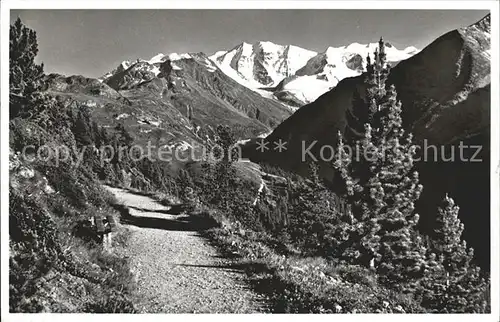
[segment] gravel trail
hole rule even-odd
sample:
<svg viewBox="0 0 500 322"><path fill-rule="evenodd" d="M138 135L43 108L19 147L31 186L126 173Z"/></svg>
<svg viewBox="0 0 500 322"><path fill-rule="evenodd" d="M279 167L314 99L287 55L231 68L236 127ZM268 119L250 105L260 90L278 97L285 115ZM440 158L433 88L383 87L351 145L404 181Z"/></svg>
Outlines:
<svg viewBox="0 0 500 322"><path fill-rule="evenodd" d="M135 194L122 189L105 187L114 194L118 202L128 207L130 215L127 220L122 220L122 224L132 232L124 255L130 257L132 269L136 277L138 297L142 300L137 305L140 311L146 313L251 313L264 312L263 299L251 290L245 282L245 274L234 266L232 260L221 256L197 231L185 216L170 214L171 209L158 203L149 197Z"/></svg>

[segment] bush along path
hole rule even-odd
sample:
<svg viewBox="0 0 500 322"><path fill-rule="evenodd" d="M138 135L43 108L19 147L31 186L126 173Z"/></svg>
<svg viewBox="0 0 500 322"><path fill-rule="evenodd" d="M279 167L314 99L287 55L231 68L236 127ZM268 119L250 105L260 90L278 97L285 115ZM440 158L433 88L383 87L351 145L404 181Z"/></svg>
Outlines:
<svg viewBox="0 0 500 322"><path fill-rule="evenodd" d="M137 308L143 313L253 313L266 311L263 298L251 290L245 281L246 276L231 259L223 257L198 233L207 227L172 207L163 206L149 197L132 193L119 188L105 187L114 194L118 202L117 206L121 213L121 224L131 231L131 236L123 255L130 258L137 285Z"/></svg>

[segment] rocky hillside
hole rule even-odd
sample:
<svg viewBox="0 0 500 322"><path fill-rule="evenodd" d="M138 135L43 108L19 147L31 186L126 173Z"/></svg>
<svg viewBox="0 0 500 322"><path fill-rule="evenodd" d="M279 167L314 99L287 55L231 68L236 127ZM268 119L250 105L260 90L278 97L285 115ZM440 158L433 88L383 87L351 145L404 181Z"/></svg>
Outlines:
<svg viewBox="0 0 500 322"><path fill-rule="evenodd" d="M399 98L403 104L405 126L414 133L416 142L421 144L426 138L428 144L443 145L448 158L454 146L457 160L460 140L465 145L479 145L483 147L476 158L482 158L482 162L441 161L433 163L433 155L429 156L428 162L422 162L418 165L424 190L419 207L422 218L421 223L427 228L431 226L437 202L448 192L460 202L462 220L466 225L465 235L484 266L488 265L489 257L489 157L490 97L490 17L487 16L475 24L446 33L417 54L395 66L389 75L388 84L395 84ZM319 147L323 144L335 145L337 130L343 131L345 126L345 111L350 108L354 91L363 93L363 77L352 77L341 80L337 86L311 103L302 107L278 127L266 139L272 142L281 138L288 142L286 151L279 153L271 149L265 153L256 152L251 143L247 148L254 160L263 160L303 174L308 172L308 164L302 161L302 143L307 147L315 140L319 140L312 153L319 155ZM332 178L333 173L328 163L322 163L321 174L328 179ZM470 159L477 149L470 148L463 154Z"/></svg>
<svg viewBox="0 0 500 322"><path fill-rule="evenodd" d="M201 54L158 56L149 61L140 60L134 63L124 62L113 72L98 80L77 76L66 77L53 74L47 77L47 90L56 95L70 99L93 108L93 116L106 127L113 127L118 123L123 123L140 143L150 140L171 146L181 145L189 148L194 142L202 143L210 139L213 129L220 124L230 125L235 129L239 138L253 137L263 133L267 133L289 116L291 112L284 104L263 97L257 93L239 84L221 71L205 55Z"/></svg>

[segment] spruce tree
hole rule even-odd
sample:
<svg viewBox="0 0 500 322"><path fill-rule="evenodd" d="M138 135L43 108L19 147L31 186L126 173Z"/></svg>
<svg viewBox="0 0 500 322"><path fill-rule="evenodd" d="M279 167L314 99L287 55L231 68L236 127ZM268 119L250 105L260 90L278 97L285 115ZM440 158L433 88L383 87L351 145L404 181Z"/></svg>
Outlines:
<svg viewBox="0 0 500 322"><path fill-rule="evenodd" d="M72 127L72 132L74 133L75 139L79 147L87 146L93 143L92 133L91 129L92 125L90 117L90 112L87 108L82 108L78 110L76 118Z"/></svg>
<svg viewBox="0 0 500 322"><path fill-rule="evenodd" d="M444 260L443 264L446 270L451 273L458 273L466 270L469 266L473 258L473 249L467 247L465 240L462 240L462 235L464 227L458 216L460 207L454 203L453 199L446 195L436 217L436 223L434 231L434 237L432 242L433 246L433 251L437 254L443 256Z"/></svg>
<svg viewBox="0 0 500 322"><path fill-rule="evenodd" d="M41 79L44 75L43 70L43 64L35 64L35 58L38 52L38 46L36 32L23 24L19 17L14 24L10 26L9 59L9 94L10 118L26 114L33 105L33 95L41 89L42 85Z"/></svg>
<svg viewBox="0 0 500 322"><path fill-rule="evenodd" d="M233 131L227 126L219 125L216 129L216 135L215 142L221 150L223 154L221 162L230 163L234 161L234 151L232 150L236 142L236 139ZM219 155L215 157L220 157Z"/></svg>
<svg viewBox="0 0 500 322"><path fill-rule="evenodd" d="M115 129L117 133L117 139L119 146L130 147L131 147L134 140L133 138L123 124L124 123L118 123L115 127Z"/></svg>
<svg viewBox="0 0 500 322"><path fill-rule="evenodd" d="M312 182L315 187L319 187L321 183L321 181L319 175L319 167L317 163L315 162L310 162L309 165L309 178Z"/></svg>
<svg viewBox="0 0 500 322"><path fill-rule="evenodd" d="M236 180L237 178L235 168L232 166L235 159L232 149L237 141L233 132L228 126L219 125L216 130L216 135L215 142L218 147L219 148L214 150L217 154L221 153L224 155L215 155L218 161L215 165L215 168L213 172L213 181L216 187L215 192L215 196L221 209L225 211L229 209L234 202Z"/></svg>
<svg viewBox="0 0 500 322"><path fill-rule="evenodd" d="M346 117L347 125L345 131L346 139L353 142L360 140L364 137L364 131L365 124L369 123L374 126L373 122L378 111L378 106L384 99L385 93L385 84L391 68L386 63L385 45L382 38L380 38L378 50L374 54L375 61L373 64L369 55L366 58L367 62L366 73L363 74L364 78L363 87L367 87L362 96L357 89L353 92L352 107L346 111Z"/></svg>
<svg viewBox="0 0 500 322"><path fill-rule="evenodd" d="M458 216L459 210L453 199L446 195L436 217L436 223L431 244L431 251L438 256L441 269L437 270L422 282L423 297L422 305L434 312L451 313L483 313L489 310L486 300L489 285L487 280L482 277L480 270L473 262L473 249L467 247L466 241L461 239L464 227Z"/></svg>
<svg viewBox="0 0 500 322"><path fill-rule="evenodd" d="M364 99L356 98L357 103L350 115L355 117L348 117L347 133L351 133L345 144L341 135L339 139L338 157L334 165L343 183L344 195L352 210L352 223L349 229L344 228L345 242L339 246L343 257L350 262L373 267L378 271L383 280L394 287L422 276L425 270L426 249L415 227L419 219L418 214L414 213L414 204L421 194L422 187L419 183L418 173L413 171L413 159L415 151L412 145L412 136L403 130L401 117L402 107L401 102L397 101L397 93L393 85L387 89L385 83L389 70L386 59L384 42L381 38L373 65L369 59L365 80L366 90ZM367 123L354 125L355 120ZM354 154L346 151L349 146ZM363 127L363 132L355 131ZM356 147L360 153L356 154Z"/></svg>

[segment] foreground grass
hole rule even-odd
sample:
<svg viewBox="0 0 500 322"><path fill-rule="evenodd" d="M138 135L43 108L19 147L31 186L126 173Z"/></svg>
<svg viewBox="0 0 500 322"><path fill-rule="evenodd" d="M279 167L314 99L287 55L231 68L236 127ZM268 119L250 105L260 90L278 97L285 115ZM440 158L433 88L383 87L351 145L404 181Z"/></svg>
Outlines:
<svg viewBox="0 0 500 322"><path fill-rule="evenodd" d="M317 257L311 257L287 256L278 254L257 237L249 238L247 234L243 236L224 228L209 229L205 234L219 250L227 255L239 258L240 267L246 271L250 283L255 290L267 296L270 302L271 310L276 313L418 313L424 311L410 296L396 293L379 286L373 273L357 266L337 265L323 258Z"/></svg>

